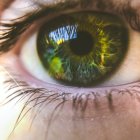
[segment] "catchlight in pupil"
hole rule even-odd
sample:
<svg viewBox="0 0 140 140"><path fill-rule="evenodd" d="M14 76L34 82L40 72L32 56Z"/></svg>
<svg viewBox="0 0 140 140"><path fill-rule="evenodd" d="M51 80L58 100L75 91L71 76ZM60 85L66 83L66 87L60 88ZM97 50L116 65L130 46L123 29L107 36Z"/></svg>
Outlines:
<svg viewBox="0 0 140 140"><path fill-rule="evenodd" d="M81 86L90 86L102 82L114 72L119 66L124 58L127 51L128 45L128 30L125 24L120 18L115 15L95 12L90 12L81 12L71 13L66 15L62 15L51 20L44 24L40 29L38 34L37 43L37 51L40 59L46 71L51 77L59 82L62 82L63 84Z"/></svg>

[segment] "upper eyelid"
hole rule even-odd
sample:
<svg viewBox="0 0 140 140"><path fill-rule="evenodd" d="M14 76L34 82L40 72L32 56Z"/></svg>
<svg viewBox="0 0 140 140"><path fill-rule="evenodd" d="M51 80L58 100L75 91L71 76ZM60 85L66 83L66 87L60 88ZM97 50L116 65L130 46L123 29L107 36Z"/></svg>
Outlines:
<svg viewBox="0 0 140 140"><path fill-rule="evenodd" d="M41 18L42 17L47 16L47 15L59 12L59 11L74 7L75 7L77 3L73 3L70 2L66 3L60 3L56 5L47 7L42 7L41 10L39 9L33 12L27 14L14 20L7 22L5 22L1 21L0 24L1 27L4 27L4 30L1 29L2 33L1 35L0 33L0 54L4 54L2 53L6 52L12 48L12 45L16 43L22 33L25 32L28 27L35 21Z"/></svg>
<svg viewBox="0 0 140 140"><path fill-rule="evenodd" d="M12 23L5 23L1 21L0 24L2 26L6 28L6 29L3 34L0 34L0 54L6 52L12 48L12 45L16 43L22 33L34 22L42 17L52 14L67 10L68 9L72 9L81 4L81 7L88 7L84 0L79 0L78 2L68 1L54 5L48 6L46 8L46 5L41 5L41 10L40 8L37 10L33 12L27 14L22 17L17 18L19 19L12 20ZM136 31L140 32L140 16L137 12L137 9L132 8L130 4L131 3L128 3L124 5L124 8L122 5L121 9L114 9L114 13L118 13L120 15L128 22L132 29L136 30ZM93 0L89 0L91 1ZM82 3L79 3L80 2ZM97 10L97 7L96 8ZM99 10L100 12L100 9Z"/></svg>

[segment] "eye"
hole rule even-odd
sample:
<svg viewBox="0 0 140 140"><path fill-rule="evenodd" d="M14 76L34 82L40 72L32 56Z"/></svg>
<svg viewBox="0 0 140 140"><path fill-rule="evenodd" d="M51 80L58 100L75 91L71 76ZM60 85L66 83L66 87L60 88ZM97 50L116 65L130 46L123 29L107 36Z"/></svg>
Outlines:
<svg viewBox="0 0 140 140"><path fill-rule="evenodd" d="M121 65L126 55L128 49L129 41L129 37L128 30L124 22L118 16L110 14L97 12L87 11L82 12L78 12L60 15L44 23L35 34L28 39L22 48L21 55L21 59L23 64L30 74L43 81L50 83L58 83L66 85L79 86L92 86L97 85L101 83L107 79L113 76L113 75Z"/></svg>

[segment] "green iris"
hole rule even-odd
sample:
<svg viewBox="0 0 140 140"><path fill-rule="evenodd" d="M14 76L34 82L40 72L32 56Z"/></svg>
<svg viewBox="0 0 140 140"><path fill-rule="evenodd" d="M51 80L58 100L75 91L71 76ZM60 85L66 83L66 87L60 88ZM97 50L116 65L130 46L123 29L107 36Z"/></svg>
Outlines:
<svg viewBox="0 0 140 140"><path fill-rule="evenodd" d="M95 12L79 12L60 16L54 19L49 21L42 26L39 31L38 35L37 44L37 48L38 54L43 65L52 78L70 85L87 86L96 84L103 81L109 76L118 68L124 57L127 51L128 45L128 31L125 24L120 18L115 15L108 14Z"/></svg>

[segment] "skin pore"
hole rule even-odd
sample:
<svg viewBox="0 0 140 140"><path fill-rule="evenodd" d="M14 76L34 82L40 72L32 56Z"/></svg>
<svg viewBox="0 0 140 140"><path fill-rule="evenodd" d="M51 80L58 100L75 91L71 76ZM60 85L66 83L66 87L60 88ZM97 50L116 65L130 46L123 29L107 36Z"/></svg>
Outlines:
<svg viewBox="0 0 140 140"><path fill-rule="evenodd" d="M139 80L140 62L139 64L140 54L139 48L140 42L140 35L139 31L133 30L130 26L130 49L123 66L124 67L115 78L119 81L121 73L125 73L124 79L128 77L133 77L127 80L129 84L126 83L120 86L106 87L101 86L97 88L88 89L83 92L83 88L72 88L74 87L66 88L52 85L48 87L46 84L41 82L29 74L23 67L19 59L19 55L24 41L27 41L27 38L32 35L31 31L37 26L29 28L20 38L9 52L5 53L0 56L0 88L1 94L0 99L1 103L0 110L0 139L3 140L70 140L140 140L140 109L139 93L140 91L139 87L140 83ZM4 12L4 8L8 8L6 2L9 3L9 9L11 1L7 1L1 0L0 2L1 16ZM110 0L110 2L115 3L117 9L126 3L126 0ZM140 5L139 0L131 0L130 2L132 7L136 9L137 13ZM58 95L60 91L67 93L72 93L72 95L67 97ZM79 94L75 100L71 98L78 92ZM88 91L94 93L94 95L88 95ZM4 82L10 78L11 82ZM110 80L110 84L116 80ZM33 93L28 91L33 89ZM128 72L132 70L132 74ZM29 84L23 83L23 81L28 83ZM42 90L39 90L40 86ZM3 100L5 104L3 106ZM125 72L124 68L127 69Z"/></svg>

